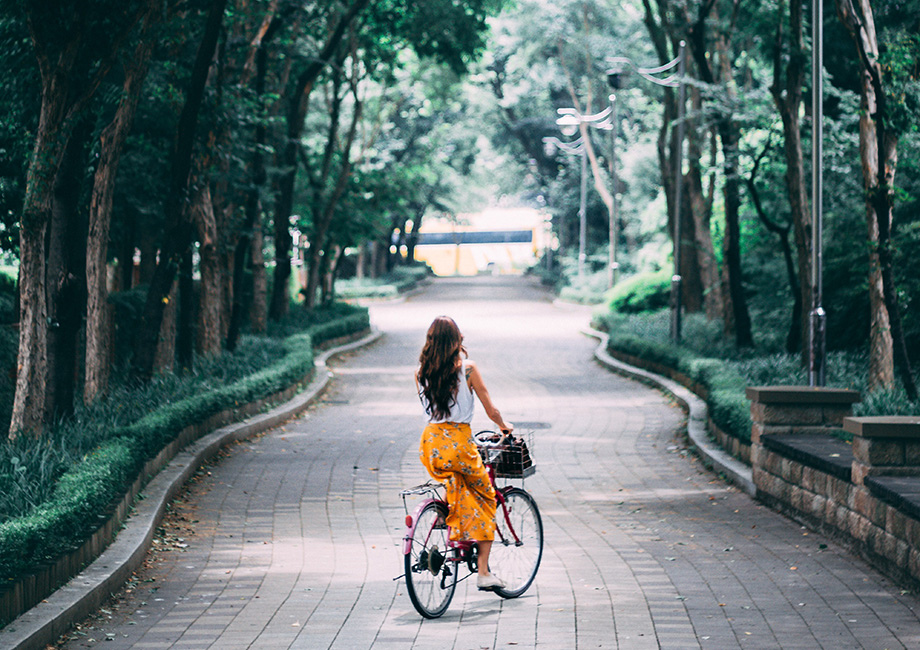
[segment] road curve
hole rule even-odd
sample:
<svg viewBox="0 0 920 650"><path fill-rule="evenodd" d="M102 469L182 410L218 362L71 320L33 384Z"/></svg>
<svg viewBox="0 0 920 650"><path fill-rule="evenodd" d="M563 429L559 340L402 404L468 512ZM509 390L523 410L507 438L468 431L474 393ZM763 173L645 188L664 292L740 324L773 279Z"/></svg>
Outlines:
<svg viewBox="0 0 920 650"><path fill-rule="evenodd" d="M607 372L592 360L593 341L578 333L588 320L586 310L554 306L547 294L527 278L442 279L404 302L374 305L371 318L384 335L374 346L329 362L337 376L323 398L304 416L251 442L233 446L219 462L202 470L174 506L143 569L120 595L61 644L63 648L174 648L231 650L249 648L435 649L524 648L689 648L884 649L920 647L919 602L834 543L773 512L710 474L688 452L680 435L684 415L657 392ZM454 316L498 406L518 428L534 430L537 472L525 485L535 495L544 519L546 548L538 579L523 597L509 602L476 590L471 580L461 584L445 617L429 622L416 615L404 590L399 549L404 512L398 491L427 479L416 455L422 420L411 377L427 325L439 313ZM473 426L489 424L480 411Z"/></svg>

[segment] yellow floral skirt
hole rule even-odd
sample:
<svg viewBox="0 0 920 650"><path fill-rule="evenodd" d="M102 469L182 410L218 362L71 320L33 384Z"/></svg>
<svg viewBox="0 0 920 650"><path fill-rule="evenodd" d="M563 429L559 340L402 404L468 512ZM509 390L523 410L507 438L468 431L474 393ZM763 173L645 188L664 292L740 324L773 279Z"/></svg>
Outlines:
<svg viewBox="0 0 920 650"><path fill-rule="evenodd" d="M423 432L420 444L420 458L432 478L446 484L446 497L449 507L447 523L450 528L450 538L454 541L464 540L489 541L494 540L496 504L495 492L471 434L470 425L462 423L437 423L428 425Z"/></svg>

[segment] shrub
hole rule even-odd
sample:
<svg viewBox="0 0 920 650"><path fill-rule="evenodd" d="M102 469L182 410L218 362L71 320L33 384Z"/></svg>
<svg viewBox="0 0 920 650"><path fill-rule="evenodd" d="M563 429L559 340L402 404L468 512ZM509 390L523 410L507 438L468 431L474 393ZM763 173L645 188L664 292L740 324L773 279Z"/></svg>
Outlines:
<svg viewBox="0 0 920 650"><path fill-rule="evenodd" d="M604 302L604 293L607 287L607 275L606 270L594 273L587 273L580 277L576 275L569 278L570 285L560 288L559 293L560 299L581 304L598 304Z"/></svg>
<svg viewBox="0 0 920 650"><path fill-rule="evenodd" d="M161 375L145 387L117 389L94 409L79 410L73 421L40 439L24 437L0 447L0 551L0 580L10 580L78 546L108 515L107 509L130 484L143 464L174 439L180 431L219 412L279 392L308 375L312 369L314 345L367 329L369 323L367 309L334 306L313 313L292 315L287 324L312 322L310 327L278 341L253 337L245 338L239 349L245 354L227 354L202 361L194 376Z"/></svg>
<svg viewBox="0 0 920 650"><path fill-rule="evenodd" d="M611 310L622 313L637 313L655 311L667 306L669 302L672 272L666 269L654 272L637 274L618 282L606 295L606 301Z"/></svg>

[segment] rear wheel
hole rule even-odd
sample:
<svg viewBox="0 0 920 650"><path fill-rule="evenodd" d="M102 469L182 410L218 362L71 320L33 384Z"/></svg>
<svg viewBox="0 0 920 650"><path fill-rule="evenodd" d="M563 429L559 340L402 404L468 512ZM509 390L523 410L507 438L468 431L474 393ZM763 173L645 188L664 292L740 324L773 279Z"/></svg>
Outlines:
<svg viewBox="0 0 920 650"><path fill-rule="evenodd" d="M404 556L407 589L412 604L424 618L438 618L445 612L453 596L457 582L458 564L447 559L454 551L448 551L448 528L446 523L447 509L443 503L431 502L419 514L412 533L410 552Z"/></svg>
<svg viewBox="0 0 920 650"><path fill-rule="evenodd" d="M496 513L497 529L489 560L490 571L504 581L505 587L501 589L495 589L496 593L505 598L516 598L525 592L533 582L542 559L543 543L543 533L542 520L535 501L527 492L519 488L512 488L505 492L505 508L499 506Z"/></svg>

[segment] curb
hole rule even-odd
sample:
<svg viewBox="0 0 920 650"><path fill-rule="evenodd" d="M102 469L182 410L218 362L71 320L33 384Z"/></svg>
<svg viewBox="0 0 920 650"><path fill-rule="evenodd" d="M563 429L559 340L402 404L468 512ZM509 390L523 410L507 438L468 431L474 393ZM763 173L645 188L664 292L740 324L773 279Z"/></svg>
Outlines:
<svg viewBox="0 0 920 650"><path fill-rule="evenodd" d="M115 539L101 555L81 572L43 601L11 622L0 631L0 647L11 650L37 650L54 643L75 624L100 606L125 583L132 573L141 565L168 504L199 467L227 444L248 438L273 428L301 413L323 392L332 376L325 361L332 356L368 345L381 337L381 332L372 328L371 333L358 340L325 350L315 358L313 379L303 391L287 402L269 411L221 428L200 438L183 449L144 487L131 515Z"/></svg>
<svg viewBox="0 0 920 650"><path fill-rule="evenodd" d="M582 334L601 340L593 355L605 367L616 373L652 386L675 399L687 415L687 433L698 454L718 472L753 498L756 494L756 488L753 481L751 468L728 454L710 440L707 432L708 412L707 404L691 391L679 383L651 372L629 365L610 356L607 352L608 334L589 328L582 330Z"/></svg>

